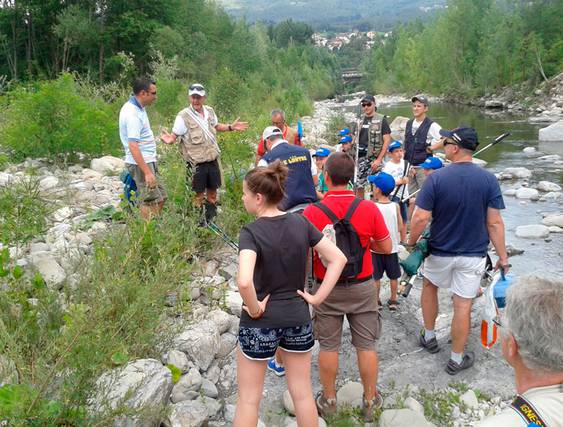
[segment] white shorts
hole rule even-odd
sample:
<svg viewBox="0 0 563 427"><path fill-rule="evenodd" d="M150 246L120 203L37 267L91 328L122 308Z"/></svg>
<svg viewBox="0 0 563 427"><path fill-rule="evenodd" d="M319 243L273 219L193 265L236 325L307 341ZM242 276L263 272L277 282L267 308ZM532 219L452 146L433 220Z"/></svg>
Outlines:
<svg viewBox="0 0 563 427"><path fill-rule="evenodd" d="M424 262L423 271L423 276L434 285L440 288L451 288L452 292L457 295L464 298L474 298L477 294L480 287L480 282L485 270L486 258L462 256L446 257L443 256L429 255Z"/></svg>

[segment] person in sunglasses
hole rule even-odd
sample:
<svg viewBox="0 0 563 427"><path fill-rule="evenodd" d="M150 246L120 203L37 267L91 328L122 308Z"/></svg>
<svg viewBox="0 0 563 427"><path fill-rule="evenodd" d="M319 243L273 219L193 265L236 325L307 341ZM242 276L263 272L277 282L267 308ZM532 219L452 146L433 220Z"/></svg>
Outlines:
<svg viewBox="0 0 563 427"><path fill-rule="evenodd" d="M151 128L146 110L157 98L156 82L150 78L140 77L133 82L133 93L120 110L119 119L119 134L125 153L125 164L129 173L135 182L137 187L136 201L138 202L141 216L147 220L159 214L167 198L166 192L158 180L158 174L156 150L156 142Z"/></svg>
<svg viewBox="0 0 563 427"><path fill-rule="evenodd" d="M365 95L361 100L361 105L363 112L363 117L360 123L361 126L358 138L354 143L359 143L358 158L358 175L356 185L358 196L363 198L364 192L364 187L367 183L367 177L372 174L379 172L383 165L383 160L386 152L391 141L391 130L385 116L377 113L376 101L374 95ZM352 134L357 135L356 125L354 123Z"/></svg>
<svg viewBox="0 0 563 427"><path fill-rule="evenodd" d="M220 150L217 141L217 132L244 131L248 128L248 122L240 122L238 117L234 122L227 124L220 123L212 107L205 105L206 93L204 86L196 83L190 86L188 92L190 105L177 114L171 134L164 130L160 139L167 144L172 144L180 137L179 149L187 165L187 179L191 181L192 188L196 194L195 204L202 209L205 201L205 211L202 220L202 226L212 221L216 215L217 191L221 184L221 173L219 160Z"/></svg>

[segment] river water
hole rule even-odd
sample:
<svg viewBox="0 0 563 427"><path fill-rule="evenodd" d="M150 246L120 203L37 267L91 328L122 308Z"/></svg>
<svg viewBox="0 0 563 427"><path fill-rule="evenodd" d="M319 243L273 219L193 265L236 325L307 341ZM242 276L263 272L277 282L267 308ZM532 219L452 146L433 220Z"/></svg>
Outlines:
<svg viewBox="0 0 563 427"><path fill-rule="evenodd" d="M531 123L524 117L501 112L492 114L479 108L442 103L434 103L430 105L429 116L445 128L452 129L462 124L477 128L481 148L485 146L497 136L508 131L512 134L502 142L483 152L479 157L488 162L487 169L495 173L510 167L521 166L533 171L532 178L526 182L522 180L500 181L503 191L510 188L518 188L525 185L535 187L540 180L547 180L563 186L563 142L538 142L538 130L548 124ZM525 253L511 258L512 270L516 276L534 273L557 275L563 275L563 234L551 233L547 239L522 239L515 236L515 230L518 225L541 224L542 214L563 211L563 197L556 201L525 201L505 196L506 209L503 213L507 232L506 240L508 244L525 251ZM410 102L379 105L378 112L389 116L389 123L397 116L412 117ZM559 161L542 161L537 158L549 154L557 154L562 157ZM533 147L537 149L535 155L528 155L523 152L524 147ZM348 106L345 110L350 111Z"/></svg>

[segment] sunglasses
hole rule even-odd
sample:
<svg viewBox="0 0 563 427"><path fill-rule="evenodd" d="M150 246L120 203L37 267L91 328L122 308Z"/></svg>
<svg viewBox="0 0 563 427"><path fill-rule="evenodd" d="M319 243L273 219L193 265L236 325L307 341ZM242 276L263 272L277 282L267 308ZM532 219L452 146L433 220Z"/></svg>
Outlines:
<svg viewBox="0 0 563 427"><path fill-rule="evenodd" d="M191 85L189 88L189 90L194 90L203 91L204 89L204 87L200 85Z"/></svg>
<svg viewBox="0 0 563 427"><path fill-rule="evenodd" d="M457 143L452 141L448 141L446 140L443 145L444 145L444 147L447 145L458 145Z"/></svg>
<svg viewBox="0 0 563 427"><path fill-rule="evenodd" d="M157 95L157 92L155 91L153 92L149 92L149 94L153 95Z"/></svg>
<svg viewBox="0 0 563 427"><path fill-rule="evenodd" d="M360 105L364 108L366 107L370 107L374 104L370 103L363 103Z"/></svg>

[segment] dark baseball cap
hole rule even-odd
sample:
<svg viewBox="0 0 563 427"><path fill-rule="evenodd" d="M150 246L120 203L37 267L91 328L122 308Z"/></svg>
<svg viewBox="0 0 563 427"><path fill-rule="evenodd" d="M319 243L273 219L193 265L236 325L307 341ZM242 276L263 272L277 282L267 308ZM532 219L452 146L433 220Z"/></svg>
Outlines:
<svg viewBox="0 0 563 427"><path fill-rule="evenodd" d="M411 102L413 102L417 101L427 106L429 105L429 102L427 97L421 94L417 94L419 95L416 95L411 98Z"/></svg>
<svg viewBox="0 0 563 427"><path fill-rule="evenodd" d="M458 128L451 130L440 129L440 135L451 139L463 148L470 150L475 151L478 145L479 145L477 133L475 129L470 127L458 127Z"/></svg>
<svg viewBox="0 0 563 427"><path fill-rule="evenodd" d="M367 94L361 99L361 103L367 102L376 103L375 97L373 95L369 95Z"/></svg>

